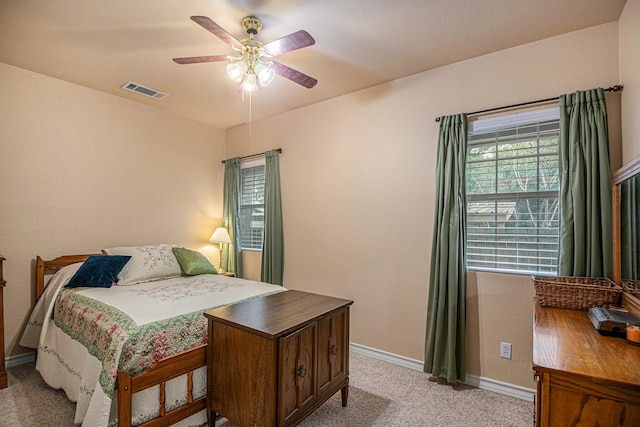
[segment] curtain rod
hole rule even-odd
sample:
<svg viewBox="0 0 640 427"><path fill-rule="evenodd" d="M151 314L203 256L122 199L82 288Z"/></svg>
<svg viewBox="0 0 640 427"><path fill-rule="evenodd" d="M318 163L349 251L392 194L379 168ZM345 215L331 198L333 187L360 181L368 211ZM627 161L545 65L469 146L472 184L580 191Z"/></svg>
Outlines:
<svg viewBox="0 0 640 427"><path fill-rule="evenodd" d="M244 159L261 156L265 155L265 152L261 153L258 153L244 156L240 157L240 159ZM279 153L282 153L282 148L278 148L275 150ZM226 161L227 160L223 160L220 162L224 164Z"/></svg>
<svg viewBox="0 0 640 427"><path fill-rule="evenodd" d="M548 102L552 101L559 100L559 97L550 98L522 103L505 106L488 109L478 111L470 113L467 113L467 115L475 115L483 113L496 111L535 104ZM623 85L614 85L614 86L604 89L605 92L615 92L623 90ZM440 122L440 116L435 119L436 122Z"/></svg>

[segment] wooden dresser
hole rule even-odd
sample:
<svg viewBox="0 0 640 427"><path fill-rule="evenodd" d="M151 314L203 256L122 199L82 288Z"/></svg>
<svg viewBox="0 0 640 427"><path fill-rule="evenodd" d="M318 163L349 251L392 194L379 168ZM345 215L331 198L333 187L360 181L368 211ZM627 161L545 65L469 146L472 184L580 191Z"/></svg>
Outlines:
<svg viewBox="0 0 640 427"><path fill-rule="evenodd" d="M349 371L349 308L353 301L292 290L205 312L208 322L208 389L207 410L212 421L218 412L239 426L294 426L338 391L342 393L342 405L347 406Z"/></svg>
<svg viewBox="0 0 640 427"><path fill-rule="evenodd" d="M0 254L0 389L8 387L7 375L5 367L5 359L4 336L4 325L3 302L3 291L6 283L3 277L3 261L6 259Z"/></svg>
<svg viewBox="0 0 640 427"><path fill-rule="evenodd" d="M534 374L537 382L536 411L536 426L640 426L640 347L629 344L625 339L600 335L593 326L586 311L541 307L536 302L535 307L533 363Z"/></svg>

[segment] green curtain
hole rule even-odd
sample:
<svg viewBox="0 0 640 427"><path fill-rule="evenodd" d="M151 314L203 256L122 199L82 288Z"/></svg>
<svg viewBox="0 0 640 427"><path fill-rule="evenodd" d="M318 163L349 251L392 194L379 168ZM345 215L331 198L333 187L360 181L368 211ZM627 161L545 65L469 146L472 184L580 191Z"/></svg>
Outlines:
<svg viewBox="0 0 640 427"><path fill-rule="evenodd" d="M436 217L433 236L427 316L424 371L452 383L465 380L466 288L466 248L465 165L467 145L467 119L465 114L441 117L440 124L436 171L436 198L435 209Z"/></svg>
<svg viewBox="0 0 640 427"><path fill-rule="evenodd" d="M223 245L221 265L224 270L234 273L236 277L242 277L242 268L240 222L240 215L239 196L241 193L241 166L240 157L225 160L224 190L223 191L223 226L228 230L232 243L229 245Z"/></svg>
<svg viewBox="0 0 640 427"><path fill-rule="evenodd" d="M265 203L264 232L262 256L261 281L279 285L283 285L284 244L279 167L279 155L277 150L270 150L265 153Z"/></svg>
<svg viewBox="0 0 640 427"><path fill-rule="evenodd" d="M560 237L558 261L558 276L613 277L612 208L612 187L610 169L607 115L603 88L599 88L560 96L560 136L559 140L560 182Z"/></svg>
<svg viewBox="0 0 640 427"><path fill-rule="evenodd" d="M622 279L629 280L640 280L640 274L640 213L639 208L640 202L640 177L635 177L623 182L620 186L621 213L621 273Z"/></svg>

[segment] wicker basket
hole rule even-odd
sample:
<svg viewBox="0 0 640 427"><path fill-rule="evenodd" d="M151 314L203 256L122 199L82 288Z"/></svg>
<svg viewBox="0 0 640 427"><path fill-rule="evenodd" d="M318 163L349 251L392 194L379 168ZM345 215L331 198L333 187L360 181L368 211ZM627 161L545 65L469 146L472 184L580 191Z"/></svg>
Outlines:
<svg viewBox="0 0 640 427"><path fill-rule="evenodd" d="M563 308L577 310L587 310L592 307L606 307L612 304L616 304L621 296L622 288L607 278L574 277L566 276L533 276L533 280L538 301L541 306Z"/></svg>
<svg viewBox="0 0 640 427"><path fill-rule="evenodd" d="M622 283L622 289L637 298L640 299L640 281L634 280L623 280Z"/></svg>

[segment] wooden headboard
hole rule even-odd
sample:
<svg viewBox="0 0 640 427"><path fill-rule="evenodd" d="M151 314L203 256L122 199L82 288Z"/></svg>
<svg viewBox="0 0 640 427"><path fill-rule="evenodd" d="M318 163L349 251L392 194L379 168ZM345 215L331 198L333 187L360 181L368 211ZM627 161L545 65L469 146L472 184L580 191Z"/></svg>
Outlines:
<svg viewBox="0 0 640 427"><path fill-rule="evenodd" d="M90 256L100 256L103 254L84 254L82 255L73 255L61 256L49 261L44 260L38 256L36 258L36 286L35 301L37 301L44 291L45 287L45 275L49 274L53 274L60 269L68 265L85 261Z"/></svg>

